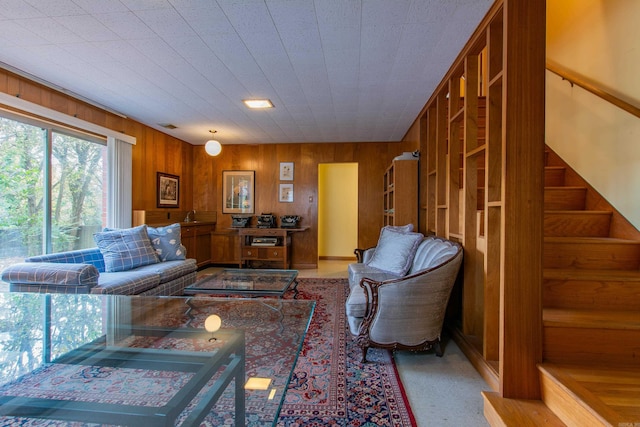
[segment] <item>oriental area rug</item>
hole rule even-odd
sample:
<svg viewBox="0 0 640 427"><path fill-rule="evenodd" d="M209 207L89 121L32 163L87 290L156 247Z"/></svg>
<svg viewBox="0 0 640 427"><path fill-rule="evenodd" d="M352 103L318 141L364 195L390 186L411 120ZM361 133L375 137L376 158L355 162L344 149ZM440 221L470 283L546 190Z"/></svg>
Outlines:
<svg viewBox="0 0 640 427"><path fill-rule="evenodd" d="M345 310L348 287L346 279L299 279L298 299L316 300L315 309L284 398L277 425L291 427L332 426L380 426L407 427L416 425L391 352L383 349L369 349L368 363L361 363L361 351L349 333ZM121 405L162 406L190 379L191 373L77 365L45 364L42 368L0 388L0 396L4 395L4 387L10 395L36 398L73 400ZM183 300L167 300L165 309L152 312L149 325L166 326L183 325L192 321L192 326L202 327L207 311L194 310L188 317ZM226 390L215 406L204 419L200 426L211 427L233 425L235 403L233 390ZM143 347L172 348L191 351L201 351L200 346L218 346L218 342L194 341L174 340L170 337L159 339L144 336L135 340L152 340L154 345L140 343ZM79 426L83 423L15 417L0 417L0 427L9 426ZM267 334L268 328L255 327L245 331L248 336L270 337L261 341L266 356L276 354L268 349L277 346L292 338L285 335ZM246 420L249 427L271 425L272 419L265 424L258 406L252 408L253 403L247 405L248 416ZM222 316L240 325L248 316L244 310L238 310L237 305ZM258 355L246 360L247 376L257 365ZM191 302L190 306L207 305L206 297ZM270 369L277 369L282 361L274 360ZM291 299L294 292L289 292L284 298ZM185 419L182 415L178 420L178 426ZM218 379L214 377L208 382L212 383ZM263 362L258 366L271 366ZM189 406L198 404L197 399Z"/></svg>
<svg viewBox="0 0 640 427"><path fill-rule="evenodd" d="M292 377L278 421L278 426L392 426L403 427L416 425L394 362L391 351L382 349L369 349L366 364L361 363L361 349L355 343L348 329L345 311L345 304L348 293L347 279L302 279L298 281L299 298L316 300L316 308Z"/></svg>

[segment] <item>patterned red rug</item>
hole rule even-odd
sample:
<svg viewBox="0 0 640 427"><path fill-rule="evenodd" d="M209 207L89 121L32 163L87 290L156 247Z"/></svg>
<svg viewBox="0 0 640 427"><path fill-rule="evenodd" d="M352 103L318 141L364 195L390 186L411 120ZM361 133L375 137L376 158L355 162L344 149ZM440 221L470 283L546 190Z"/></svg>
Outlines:
<svg viewBox="0 0 640 427"><path fill-rule="evenodd" d="M349 332L344 308L348 292L347 279L299 279L300 298L317 300L313 317L280 413L278 426L395 426L400 427L416 425L390 350L369 349L367 364L361 364L361 350L355 343Z"/></svg>
<svg viewBox="0 0 640 427"><path fill-rule="evenodd" d="M360 363L361 351L349 333L344 309L348 290L346 279L299 279L299 299L316 300L315 311L288 387L277 425L301 427L310 426L386 426L404 427L416 425L390 351L379 349L369 349L367 364ZM32 375L28 375L6 386L11 389L11 396L16 393L28 397L56 398L58 391L68 398L69 390L78 391L72 400L152 406L161 405L180 388L181 382L188 380L188 374L151 373L146 376L133 370L57 365L53 364ZM208 427L230 425L233 421L233 390L226 390L201 425ZM183 302L171 300L162 311L154 313L158 325L182 325L187 319ZM79 423L0 416L0 426L75 426ZM247 426L267 425L261 417L261 408L248 406ZM247 361L247 374L254 372L255 366L270 366L263 361L256 365L250 357ZM278 340L288 337L273 337L265 342L265 346L278 346ZM205 315L197 311L192 324L201 324ZM224 317L241 323L243 319L226 312ZM248 336L259 335L264 332L259 329L246 332ZM168 340L161 340L162 349L171 344ZM104 386L109 389L108 395L104 395ZM293 298L291 291L285 298ZM266 374L253 376L270 377ZM266 350L265 355L273 354Z"/></svg>

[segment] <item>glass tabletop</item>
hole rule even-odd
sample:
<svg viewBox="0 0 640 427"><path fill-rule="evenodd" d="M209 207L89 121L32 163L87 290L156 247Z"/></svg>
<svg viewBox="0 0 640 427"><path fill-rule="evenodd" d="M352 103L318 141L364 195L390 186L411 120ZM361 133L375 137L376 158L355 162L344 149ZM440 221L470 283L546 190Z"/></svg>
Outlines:
<svg viewBox="0 0 640 427"><path fill-rule="evenodd" d="M185 288L185 294L211 293L225 295L251 295L255 296L264 295L282 296L289 288L293 284L293 288L297 296L297 284L296 279L298 274L298 270L256 269L225 269L200 280L192 285Z"/></svg>
<svg viewBox="0 0 640 427"><path fill-rule="evenodd" d="M315 301L293 300L277 300L277 306L263 299L196 297L154 297L17 293L0 293L0 423L23 423L36 418L39 425L91 424L124 425L199 425L203 420L211 425L262 426L275 425L291 375L315 306Z"/></svg>

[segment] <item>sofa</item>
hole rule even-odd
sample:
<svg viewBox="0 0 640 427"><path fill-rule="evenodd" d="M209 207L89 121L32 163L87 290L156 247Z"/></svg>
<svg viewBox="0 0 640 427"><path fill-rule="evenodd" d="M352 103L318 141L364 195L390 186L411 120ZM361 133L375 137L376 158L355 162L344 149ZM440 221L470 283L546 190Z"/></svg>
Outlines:
<svg viewBox="0 0 640 427"><path fill-rule="evenodd" d="M362 361L366 362L367 351L370 346L394 349L423 350L435 348L437 356L442 356L440 340L447 304L462 262L463 252L460 244L435 236L424 237L421 233L412 233L412 225L401 227L386 227L382 229L377 246L366 250L356 249L358 262L348 265L348 272L350 292L346 304L346 313L351 333L362 350Z"/></svg>
<svg viewBox="0 0 640 427"><path fill-rule="evenodd" d="M96 248L84 249L30 257L23 262L6 268L2 274L2 280L10 284L10 292L68 293L82 293L156 296L173 295L182 295L185 287L195 282L197 268L195 259L186 258L186 250L180 241L180 224L173 224L168 226L155 228L144 225L128 229L107 229L93 236L97 244Z"/></svg>

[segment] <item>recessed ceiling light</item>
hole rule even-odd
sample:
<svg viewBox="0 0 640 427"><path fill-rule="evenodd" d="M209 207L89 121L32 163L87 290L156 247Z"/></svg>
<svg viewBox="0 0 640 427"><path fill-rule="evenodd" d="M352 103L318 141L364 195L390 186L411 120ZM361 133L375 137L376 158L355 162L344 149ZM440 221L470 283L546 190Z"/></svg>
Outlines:
<svg viewBox="0 0 640 427"><path fill-rule="evenodd" d="M245 99L243 101L248 108L254 109L273 108L274 106L272 102L268 99Z"/></svg>

